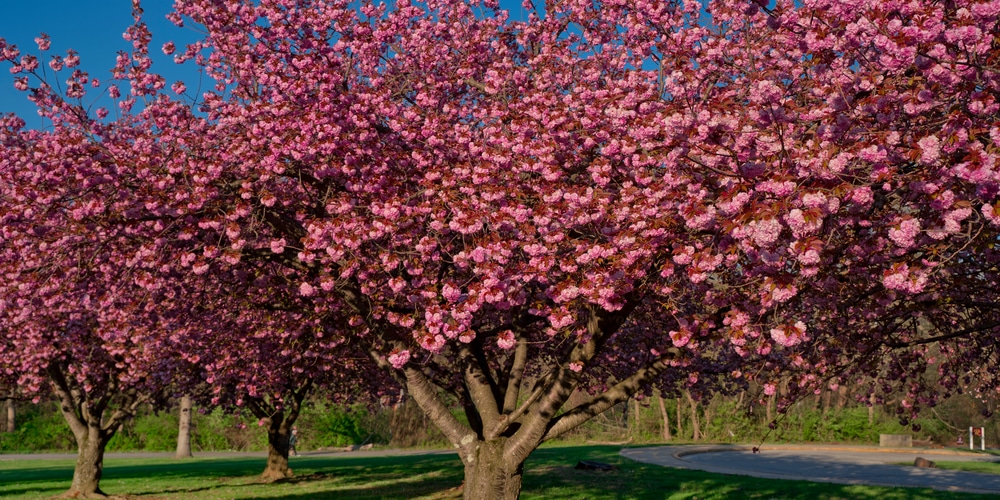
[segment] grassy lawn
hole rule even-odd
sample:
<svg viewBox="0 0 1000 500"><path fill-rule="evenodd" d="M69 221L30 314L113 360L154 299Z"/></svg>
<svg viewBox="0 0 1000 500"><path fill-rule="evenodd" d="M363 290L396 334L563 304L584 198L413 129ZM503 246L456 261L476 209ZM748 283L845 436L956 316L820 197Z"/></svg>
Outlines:
<svg viewBox="0 0 1000 500"><path fill-rule="evenodd" d="M954 461L935 461L938 468L963 471L996 474L1000 474L1000 463L992 462L976 462Z"/></svg>
<svg viewBox="0 0 1000 500"><path fill-rule="evenodd" d="M264 467L265 458L198 458L181 461L166 459L108 459L101 488L107 493L130 499L261 499L268 498L307 499L323 498L452 499L461 497L458 487L462 480L462 465L454 454L388 457L294 457L291 462L296 478L272 484L261 483L256 476ZM969 498L975 495L939 492L927 489L906 489L773 480L722 475L641 464L619 457L617 446L573 446L544 448L535 452L526 465L522 499L732 499L749 498L772 499L878 499ZM72 476L73 462L64 460L35 460L31 461L0 461L0 498L12 499L46 498L66 491ZM609 472L577 471L572 467L580 460L594 460L616 465L620 469Z"/></svg>

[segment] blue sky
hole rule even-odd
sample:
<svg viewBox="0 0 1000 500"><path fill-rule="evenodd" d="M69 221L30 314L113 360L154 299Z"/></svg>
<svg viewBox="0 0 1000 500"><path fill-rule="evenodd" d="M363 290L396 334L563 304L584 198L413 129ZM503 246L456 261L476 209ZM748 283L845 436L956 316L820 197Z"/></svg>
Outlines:
<svg viewBox="0 0 1000 500"><path fill-rule="evenodd" d="M108 80L118 52L130 49L131 45L120 36L132 24L130 0L2 0L3 6L0 16L0 36L9 44L17 45L23 54L38 54L34 38L44 32L51 37L51 48L41 60L44 68L53 55L65 55L68 48L77 51L81 59L81 68L102 81ZM200 37L193 27L178 28L164 18L173 2L169 0L145 0L143 4L145 19L153 35L151 53L154 58L153 71L164 75L169 84L181 79L190 88L196 88L199 78L197 68L191 63L177 65L160 51L161 44L173 40L179 47ZM24 93L13 88L13 76L8 72L9 65L0 65L0 114L14 112L23 118L32 129L46 126ZM517 12L521 11L521 0L500 0L502 5ZM97 96L88 96L84 101L89 106Z"/></svg>
<svg viewBox="0 0 1000 500"><path fill-rule="evenodd" d="M131 44L122 38L122 33L132 24L130 0L5 0L0 18L0 36L9 44L16 44L23 54L37 54L38 50L33 38L44 32L51 37L51 48L41 61L44 65L54 55L65 55L68 48L77 51L81 59L81 67L93 77L107 81L118 51L131 49ZM166 76L168 81L185 80L191 87L198 77L197 69L192 65L176 65L158 49L163 43L172 40L179 44L196 39L198 35L192 28L178 28L164 18L173 1L166 0L144 1L145 16L153 35L151 50L155 58L154 70ZM26 98L26 94L13 88L13 76L8 72L9 65L2 65L0 72L0 113L14 112L23 118L31 128L43 125L33 106ZM96 97L88 96L84 102L88 103Z"/></svg>

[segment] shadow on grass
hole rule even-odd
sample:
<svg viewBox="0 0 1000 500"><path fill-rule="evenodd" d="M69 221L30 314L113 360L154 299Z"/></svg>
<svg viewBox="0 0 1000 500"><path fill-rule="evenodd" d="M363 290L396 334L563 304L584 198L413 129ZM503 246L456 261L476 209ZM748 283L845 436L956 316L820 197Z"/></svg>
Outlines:
<svg viewBox="0 0 1000 500"><path fill-rule="evenodd" d="M374 498L451 500L461 498L462 466L456 455L410 455L377 457L309 456L294 458L290 461L295 477L268 484L258 478L266 459L258 457L210 458L178 461L159 459L130 460L112 459L106 465L102 486L107 492L134 499L223 498L261 499L280 498L296 500L346 498L357 500ZM971 496L923 489L902 489L762 479L742 476L727 476L691 470L673 469L634 462L619 456L617 446L545 447L535 452L526 463L522 499L571 499L587 498L648 499L853 499L892 500L898 499L967 498ZM63 492L68 488L73 469L73 463L44 466L33 460L22 468L9 464L0 467L0 497L42 498ZM581 460L592 460L617 465L617 471L576 471L574 465Z"/></svg>

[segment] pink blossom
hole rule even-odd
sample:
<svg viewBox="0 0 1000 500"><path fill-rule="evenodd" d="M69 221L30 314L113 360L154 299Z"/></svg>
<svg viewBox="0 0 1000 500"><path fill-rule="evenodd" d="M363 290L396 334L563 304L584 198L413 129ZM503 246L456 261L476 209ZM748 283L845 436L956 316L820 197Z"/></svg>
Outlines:
<svg viewBox="0 0 1000 500"><path fill-rule="evenodd" d="M582 371L583 367L583 363L579 361L574 361L569 364L568 367L571 371L578 373Z"/></svg>
<svg viewBox="0 0 1000 500"><path fill-rule="evenodd" d="M410 357L410 350L393 350L388 357L389 363L396 369L400 369L409 361Z"/></svg>
<svg viewBox="0 0 1000 500"><path fill-rule="evenodd" d="M50 42L50 38L47 34L43 33L39 36L34 39L40 51L45 51L49 50L51 41Z"/></svg>
<svg viewBox="0 0 1000 500"><path fill-rule="evenodd" d="M460 299L461 295L461 290L449 283L447 283L442 286L441 293L443 298L449 302L454 303Z"/></svg>
<svg viewBox="0 0 1000 500"><path fill-rule="evenodd" d="M799 344L803 339L806 330L806 326L801 320L790 326L784 326L770 329L771 338L777 343L786 347L790 347Z"/></svg>
<svg viewBox="0 0 1000 500"><path fill-rule="evenodd" d="M926 285L928 280L928 274L926 270L911 271L909 267L906 263L897 263L883 273L883 285L888 289L897 290L909 293L920 293Z"/></svg>
<svg viewBox="0 0 1000 500"><path fill-rule="evenodd" d="M921 162L928 165L933 164L939 159L941 155L940 142L939 138L933 135L929 135L921 139L917 143L921 152Z"/></svg>
<svg viewBox="0 0 1000 500"><path fill-rule="evenodd" d="M516 339L512 331L508 330L505 330L498 335L497 341L497 345L502 349L508 350L514 347L516 343Z"/></svg>
<svg viewBox="0 0 1000 500"><path fill-rule="evenodd" d="M673 330L669 331L669 335L675 347L683 347L688 344L691 338L692 333L688 328L682 327L680 331L675 331Z"/></svg>
<svg viewBox="0 0 1000 500"><path fill-rule="evenodd" d="M751 223L752 231L752 238L755 244L761 247L768 247L776 242L780 234L782 227L779 221L773 218Z"/></svg>
<svg viewBox="0 0 1000 500"><path fill-rule="evenodd" d="M308 297L314 295L315 291L314 287L310 285L310 284L306 282L302 282L299 287L299 291L302 296Z"/></svg>
<svg viewBox="0 0 1000 500"><path fill-rule="evenodd" d="M897 227L889 230L889 238L900 247L906 249L913 246L915 237L920 233L921 228L920 221L914 218L909 218L900 222Z"/></svg>
<svg viewBox="0 0 1000 500"><path fill-rule="evenodd" d="M1000 226L1000 215L997 210L993 205L989 204L985 204L981 207L981 211L984 216L992 225L996 226Z"/></svg>
<svg viewBox="0 0 1000 500"><path fill-rule="evenodd" d="M776 390L776 385L772 383L766 383L764 386L764 394L768 396L771 396L775 394Z"/></svg>
<svg viewBox="0 0 1000 500"><path fill-rule="evenodd" d="M270 243L270 249L273 253L278 254L282 254L287 244L286 240L283 238L276 240L272 240Z"/></svg>

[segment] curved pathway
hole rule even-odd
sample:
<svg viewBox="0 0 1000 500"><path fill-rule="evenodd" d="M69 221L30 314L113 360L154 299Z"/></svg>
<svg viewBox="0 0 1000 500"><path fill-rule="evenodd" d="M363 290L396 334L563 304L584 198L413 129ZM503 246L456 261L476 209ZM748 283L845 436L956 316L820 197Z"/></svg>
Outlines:
<svg viewBox="0 0 1000 500"><path fill-rule="evenodd" d="M894 465L900 463L912 463L918 456L933 461L995 461L997 456L967 453L949 450L863 447L857 446L806 446L776 445L764 446L755 454L750 446L671 446L622 449L621 455L632 460L665 466L701 470L716 473L741 475L777 479L802 480L847 484L862 484L898 487L928 487L940 490L977 493L1000 494L1000 475Z"/></svg>

